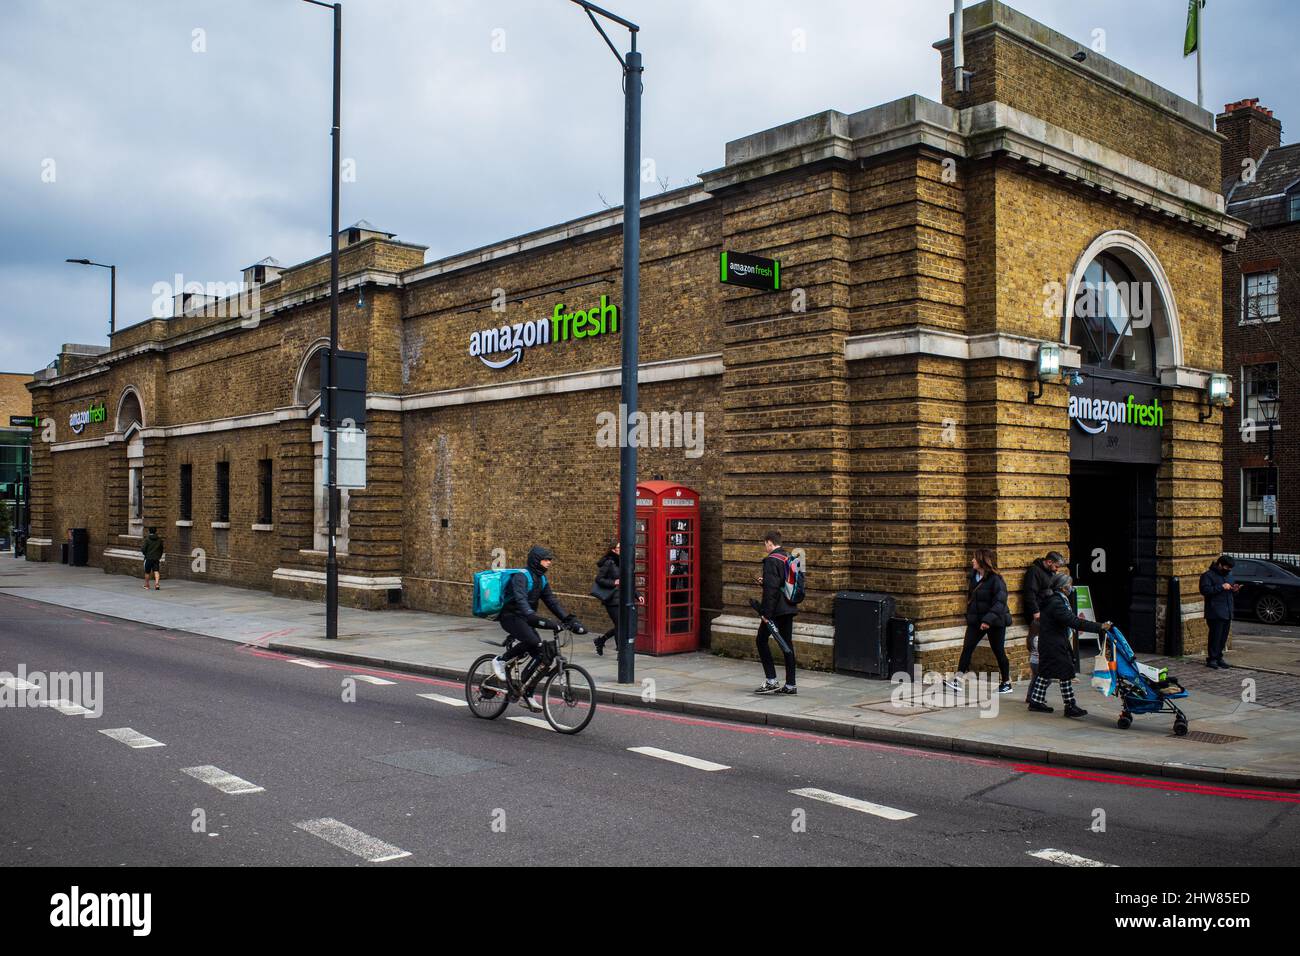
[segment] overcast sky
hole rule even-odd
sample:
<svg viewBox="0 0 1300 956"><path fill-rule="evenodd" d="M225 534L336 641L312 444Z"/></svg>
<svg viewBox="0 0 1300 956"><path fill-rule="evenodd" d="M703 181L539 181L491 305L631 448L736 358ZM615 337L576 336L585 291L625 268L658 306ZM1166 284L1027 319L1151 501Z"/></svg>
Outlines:
<svg viewBox="0 0 1300 956"><path fill-rule="evenodd" d="M270 254L288 265L328 252L331 15L297 0L4 0L0 45L0 371L31 371L50 362L63 342L106 344L108 272L63 262L77 256L118 264L118 325L143 321L153 311L155 282L233 282L241 268ZM622 103L618 65L579 9L567 0L345 0L342 153L355 164L355 181L343 185L341 222L365 218L436 258L598 210L621 199ZM829 108L851 112L913 93L939 99L939 59L931 44L947 33L948 0L610 0L605 4L640 24L645 73L643 152L670 189L722 164L725 141ZM1206 107L1256 95L1281 118L1286 141L1300 118L1295 45L1300 8L1293 0L1211 0L1206 11ZM1101 28L1109 57L1194 101L1195 60L1181 58L1186 0L1016 0L1013 6L1086 45ZM610 31L622 49L627 35Z"/></svg>

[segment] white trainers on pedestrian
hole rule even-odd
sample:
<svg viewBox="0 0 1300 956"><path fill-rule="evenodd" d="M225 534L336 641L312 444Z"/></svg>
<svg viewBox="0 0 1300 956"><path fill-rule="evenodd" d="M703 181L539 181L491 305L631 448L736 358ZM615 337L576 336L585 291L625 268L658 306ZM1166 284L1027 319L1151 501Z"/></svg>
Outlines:
<svg viewBox="0 0 1300 956"><path fill-rule="evenodd" d="M508 678L506 664L504 660L500 657L495 657L492 662L493 671L496 677L503 683L507 682Z"/></svg>
<svg viewBox="0 0 1300 956"><path fill-rule="evenodd" d="M945 681L946 686L956 692L964 692L964 683L962 677L954 677Z"/></svg>

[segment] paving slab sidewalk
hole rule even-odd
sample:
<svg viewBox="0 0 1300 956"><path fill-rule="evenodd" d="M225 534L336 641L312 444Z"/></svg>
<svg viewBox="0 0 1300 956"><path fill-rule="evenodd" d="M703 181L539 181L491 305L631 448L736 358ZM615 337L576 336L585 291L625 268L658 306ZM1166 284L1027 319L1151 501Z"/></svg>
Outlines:
<svg viewBox="0 0 1300 956"><path fill-rule="evenodd" d="M1079 722L1053 715L1030 714L1024 706L1025 682L1018 683L1013 694L966 701L933 685L903 684L809 671L801 672L798 697L760 697L751 693L762 677L756 664L700 653L659 658L637 655L637 685L617 685L613 653L598 658L587 639L579 638L571 656L594 675L601 699L620 704L943 750L998 756L1027 762L1258 786L1300 789L1300 705L1300 677L1259 672L1240 666L1229 672L1214 672L1202 690L1194 686L1203 677L1195 661L1178 662L1173 668L1193 686L1185 707L1193 734L1176 739L1168 715L1138 716L1129 730L1117 729L1118 701L1088 689L1086 676L1078 683L1081 702L1091 713ZM402 610L370 611L340 608L338 641L324 640L324 609L318 604L229 586L181 580L163 582L163 590L146 592L139 580L86 568L27 562L0 555L0 593L304 656L460 679L471 662L503 634L496 624L467 617ZM1255 702L1242 701L1241 681L1257 684Z"/></svg>

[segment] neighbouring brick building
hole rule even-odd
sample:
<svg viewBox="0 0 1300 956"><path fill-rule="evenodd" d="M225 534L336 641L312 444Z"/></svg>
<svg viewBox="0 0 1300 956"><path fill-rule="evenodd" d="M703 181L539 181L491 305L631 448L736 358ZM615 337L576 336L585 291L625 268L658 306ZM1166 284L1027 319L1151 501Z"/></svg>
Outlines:
<svg viewBox="0 0 1300 956"><path fill-rule="evenodd" d="M11 424L11 417L23 418L32 415L32 397L25 385L32 379L29 373L0 372L0 506L8 509L11 528L16 529L27 525L25 485L30 463L31 427ZM0 550L5 550L12 546L13 533L0 534Z"/></svg>
<svg viewBox="0 0 1300 956"><path fill-rule="evenodd" d="M727 143L723 165L642 204L641 409L704 414L703 454L672 446L641 449L641 474L693 486L701 495L702 634L717 652L752 653L754 621L747 608L763 530L776 525L807 556L809 595L795 632L804 663L830 664L832 596L842 589L888 590L917 625L921 662L938 668L955 663L963 632L966 570L972 548L995 548L1019 611L1020 569L1049 549L1067 550L1103 614L1125 624L1138 647L1155 646L1169 577L1198 575L1221 546L1222 414L1205 404L1210 373L1221 372L1221 252L1245 227L1225 214L1214 116L1093 52L1077 63L1079 45L997 2L967 9L963 38L971 90L954 91L951 38L937 43L945 76L941 104L915 95L850 115L829 111ZM502 551L513 564L538 540L560 552L552 582L591 621L601 614L586 591L614 524L619 450L597 442L598 414L618 409L619 336L608 308L620 299L621 211L610 210L438 261L386 234L355 227L342 254L342 348L369 353L368 486L347 496L340 591L347 602L468 612L471 575ZM168 537L168 572L319 596L323 574L316 362L328 322L328 257L287 268L250 267L261 309L220 319L204 304L118 331L105 354L66 357L57 374L31 384L37 411L57 419L59 435L36 453L38 555L49 560L69 527L89 528L93 563L117 572L136 569L139 530L157 523ZM727 249L781 260L781 292L741 290L719 282L719 254ZM1036 380L1042 345L1056 345L1077 382ZM1189 647L1204 646L1200 599L1191 587L1181 597ZM103 420L67 435L69 416L104 406ZM193 548L207 556L202 571L191 571ZM495 330L518 324L504 348Z"/></svg>
<svg viewBox="0 0 1300 956"><path fill-rule="evenodd" d="M1229 214L1248 223L1250 229L1223 261L1223 295L1224 365L1237 384L1236 405L1224 415L1224 550L1243 556L1267 556L1269 522L1264 508L1266 494L1276 495L1273 552L1277 558L1300 562L1300 497L1293 492L1300 480L1300 448L1293 428L1283 427L1300 416L1300 142L1282 146L1282 123L1255 98L1228 104L1215 122L1225 139L1222 173ZM1258 399L1272 394L1280 398L1273 433L1273 462L1268 461L1269 429Z"/></svg>

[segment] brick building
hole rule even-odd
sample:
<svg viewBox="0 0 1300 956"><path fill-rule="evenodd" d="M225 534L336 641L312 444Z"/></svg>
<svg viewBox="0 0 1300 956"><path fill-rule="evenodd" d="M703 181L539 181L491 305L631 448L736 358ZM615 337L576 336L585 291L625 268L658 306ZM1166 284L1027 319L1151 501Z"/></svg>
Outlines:
<svg viewBox="0 0 1300 956"><path fill-rule="evenodd" d="M30 374L5 372L0 374L0 507L7 508L12 528L25 527L27 522L25 485L30 465L31 427L11 424L11 417L23 418L32 415L32 397L25 385L32 379ZM0 534L0 550L5 550L12 546L12 534Z"/></svg>
<svg viewBox="0 0 1300 956"><path fill-rule="evenodd" d="M1282 145L1282 124L1255 98L1228 104L1215 122L1225 140L1223 156L1224 191L1230 215L1249 223L1249 231L1223 261L1223 293L1224 365L1236 382L1236 406L1224 416L1224 547L1232 553L1249 556L1267 555L1269 525L1264 496L1276 495L1273 552L1276 557L1300 562L1300 500L1292 491L1300 480L1300 446L1284 424L1300 412L1300 144ZM1269 394L1280 398L1273 434L1273 461L1268 460L1269 429L1258 400Z"/></svg>
<svg viewBox="0 0 1300 956"><path fill-rule="evenodd" d="M853 114L829 111L727 143L724 163L694 185L647 199L642 206L641 409L704 416L704 448L642 447L641 473L687 484L701 493L702 635L718 653L752 653L754 622L747 608L763 530L774 525L807 554L809 595L795 630L803 662L830 663L832 595L843 589L888 590L917 625L920 657L928 667L955 664L963 630L966 570L972 548L995 548L1019 610L1020 569L1049 549L1067 550L1103 614L1123 623L1139 647L1155 646L1169 577L1198 574L1220 548L1221 413L1206 404L1210 375L1222 371L1220 250L1245 230L1225 212L1213 115L1096 54L997 2L967 9L963 36L970 91L954 90L951 39L941 40L942 103L915 95ZM347 496L340 593L349 602L467 612L472 572L545 540L561 554L552 583L584 616L601 617L586 590L614 524L619 450L598 441L599 416L618 407L620 216L614 209L427 264L423 249L374 230L349 229L342 254L341 346L369 354L368 486ZM225 300L119 330L103 355L66 357L57 374L32 383L37 411L55 417L60 433L36 452L38 517L32 552L49 560L69 527L89 528L93 563L112 571L134 571L140 529L156 523L167 535L168 572L319 596L323 582L317 364L328 315L328 257L288 268L249 268L259 308ZM748 252L781 260L781 292L742 290L718 281L722 251ZM1194 590L1181 598L1189 647L1204 646L1201 606ZM1041 346L1056 347L1070 380L1037 381Z"/></svg>

